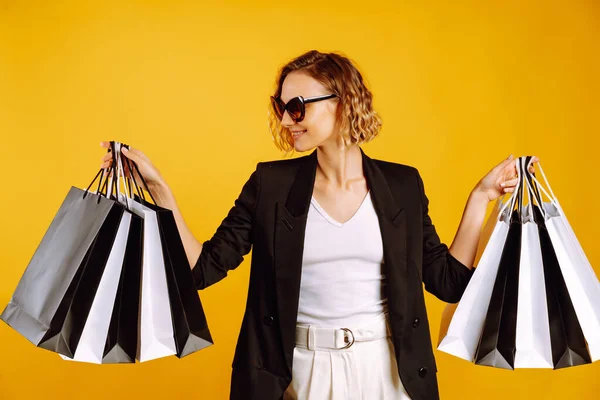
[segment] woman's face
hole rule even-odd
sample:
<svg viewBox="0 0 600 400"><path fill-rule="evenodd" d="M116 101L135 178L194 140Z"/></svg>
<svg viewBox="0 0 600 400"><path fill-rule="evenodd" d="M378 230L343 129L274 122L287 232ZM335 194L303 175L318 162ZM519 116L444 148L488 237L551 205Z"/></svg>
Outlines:
<svg viewBox="0 0 600 400"><path fill-rule="evenodd" d="M295 151L304 152L319 146L322 146L329 142L335 145L336 140L339 136L336 121L336 113L338 102L337 98L305 104L305 116L303 120L299 122L294 122L286 111L283 116L281 123L283 127L289 129L293 138ZM291 99L298 96L305 98L331 94L322 84L307 74L300 71L290 73L285 79L282 86L281 99L286 104Z"/></svg>

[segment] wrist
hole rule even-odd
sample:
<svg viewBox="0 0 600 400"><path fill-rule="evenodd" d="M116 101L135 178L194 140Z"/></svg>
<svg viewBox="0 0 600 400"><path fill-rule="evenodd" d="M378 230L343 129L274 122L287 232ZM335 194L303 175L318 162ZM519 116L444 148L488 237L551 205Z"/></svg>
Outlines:
<svg viewBox="0 0 600 400"><path fill-rule="evenodd" d="M487 205L490 201L488 194L483 190L481 188L479 184L472 190L468 200Z"/></svg>
<svg viewBox="0 0 600 400"><path fill-rule="evenodd" d="M162 180L148 184L148 188L152 194L156 201L159 206L166 208L170 208L174 202L174 197L170 188L167 183Z"/></svg>

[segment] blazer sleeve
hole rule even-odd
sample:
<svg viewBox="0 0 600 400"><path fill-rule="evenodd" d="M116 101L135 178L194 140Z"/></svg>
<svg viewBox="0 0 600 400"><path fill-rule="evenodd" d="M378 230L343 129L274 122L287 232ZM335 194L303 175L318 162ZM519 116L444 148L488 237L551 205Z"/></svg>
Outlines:
<svg viewBox="0 0 600 400"><path fill-rule="evenodd" d="M205 241L202 245L202 251L192 271L195 284L199 291L219 281L227 276L228 271L237 268L243 260L244 256L250 252L252 245L252 228L260 189L259 164L243 187L233 206L223 220L210 240Z"/></svg>
<svg viewBox="0 0 600 400"><path fill-rule="evenodd" d="M417 170L417 182L422 202L423 218L423 254L422 275L426 290L434 295L443 301L450 303L457 303L460 299L474 271L463 264L451 255L446 244L442 243L428 214L428 209L429 201L425 194L423 182L420 175Z"/></svg>

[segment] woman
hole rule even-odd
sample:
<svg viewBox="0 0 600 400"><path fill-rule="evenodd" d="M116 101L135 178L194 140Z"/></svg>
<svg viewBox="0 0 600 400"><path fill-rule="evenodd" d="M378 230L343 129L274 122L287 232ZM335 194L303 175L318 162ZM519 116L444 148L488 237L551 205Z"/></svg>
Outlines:
<svg viewBox="0 0 600 400"><path fill-rule="evenodd" d="M272 135L281 150L304 152L317 148L309 156L259 163L230 211L211 239L201 244L188 229L169 187L151 161L139 150L123 151L126 156L137 163L158 204L174 212L198 290L223 279L253 249L248 299L234 358L231 386L231 399L438 399L436 370L425 307L422 286L445 302L458 302L470 278L480 232L488 203L506 192L512 192L517 182L515 164L512 156L500 163L478 182L469 197L458 231L450 249L441 243L428 215L428 201L416 168L369 158L358 145L376 137L382 123L372 107L372 95L352 62L339 54L311 51L291 61L281 69L272 101ZM102 168L110 167L109 154L103 158Z"/></svg>

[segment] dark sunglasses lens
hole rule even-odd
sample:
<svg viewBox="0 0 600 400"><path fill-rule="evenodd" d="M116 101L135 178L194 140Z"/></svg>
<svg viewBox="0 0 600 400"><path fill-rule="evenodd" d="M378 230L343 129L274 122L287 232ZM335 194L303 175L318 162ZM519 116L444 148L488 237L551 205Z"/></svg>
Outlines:
<svg viewBox="0 0 600 400"><path fill-rule="evenodd" d="M272 106L278 118L281 119L283 116L284 110L284 106L280 100L276 99L273 97L271 97L271 100Z"/></svg>
<svg viewBox="0 0 600 400"><path fill-rule="evenodd" d="M299 98L293 98L288 102L287 106L287 110L290 116L293 120L297 122L301 120L303 116L304 112L303 114L304 105L300 100Z"/></svg>

